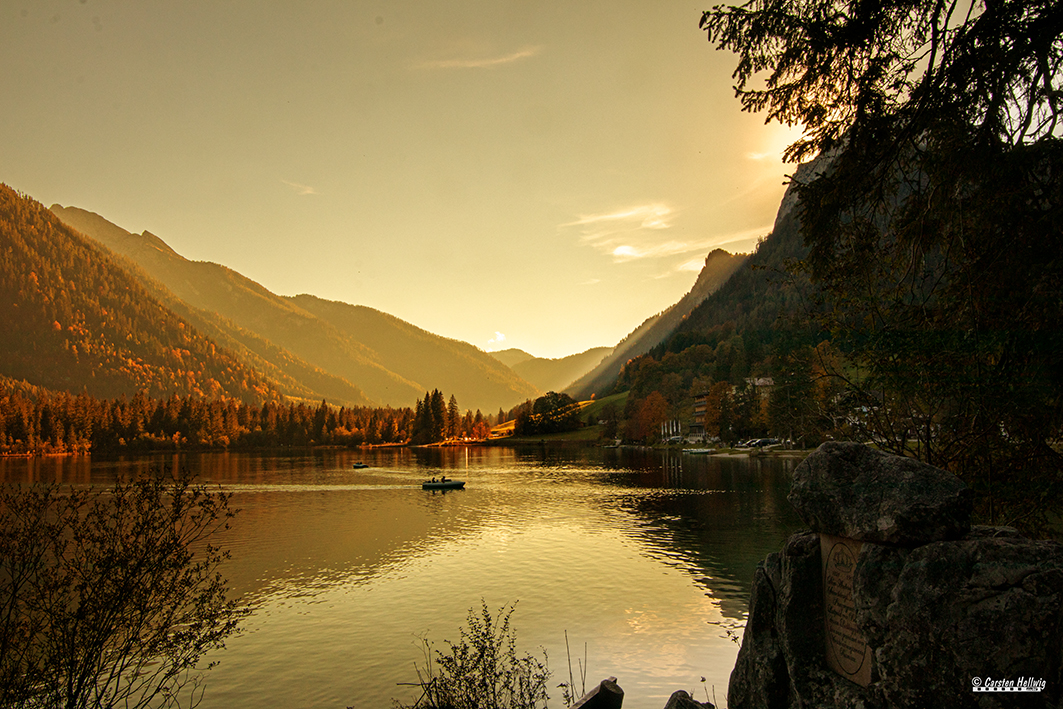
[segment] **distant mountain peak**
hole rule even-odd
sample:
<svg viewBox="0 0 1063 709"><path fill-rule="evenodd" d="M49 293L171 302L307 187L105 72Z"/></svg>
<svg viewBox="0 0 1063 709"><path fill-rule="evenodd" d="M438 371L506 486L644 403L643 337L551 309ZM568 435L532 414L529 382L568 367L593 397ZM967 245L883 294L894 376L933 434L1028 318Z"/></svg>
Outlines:
<svg viewBox="0 0 1063 709"><path fill-rule="evenodd" d="M513 367L518 364L535 358L533 355L517 348L508 348L510 349L501 350L487 353L509 367Z"/></svg>
<svg viewBox="0 0 1063 709"><path fill-rule="evenodd" d="M707 298L724 284L747 260L748 254L734 255L717 247L707 254L704 265L690 291L675 304L659 314L650 317L618 343L611 353L604 357L596 367L567 387L565 391L579 398L588 398L593 394L610 387L617 377L623 364L634 357L644 354L663 341L682 323L684 319Z"/></svg>
<svg viewBox="0 0 1063 709"><path fill-rule="evenodd" d="M546 392L552 391L560 392L592 369L613 351L611 347L596 347L576 354L554 359L529 356L515 363L511 368L520 376ZM510 351L525 354L519 349Z"/></svg>

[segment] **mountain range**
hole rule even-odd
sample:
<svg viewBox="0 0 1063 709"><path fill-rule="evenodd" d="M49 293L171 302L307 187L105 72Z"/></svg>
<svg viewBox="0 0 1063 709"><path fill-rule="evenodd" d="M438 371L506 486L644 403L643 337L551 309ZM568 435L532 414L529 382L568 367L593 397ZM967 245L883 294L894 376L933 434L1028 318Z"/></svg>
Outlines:
<svg viewBox="0 0 1063 709"><path fill-rule="evenodd" d="M566 357L554 359L536 357L519 349L513 348L490 353L497 359L505 364L520 376L544 392L561 391L594 367L604 358L612 353L613 348L605 347L597 347Z"/></svg>
<svg viewBox="0 0 1063 709"><path fill-rule="evenodd" d="M150 231L134 234L90 211L56 204L49 209L3 185L0 200L0 254L4 255L0 298L12 303L0 317L6 338L0 350L0 376L39 386L105 398L142 391L154 395L224 396L250 402L297 400L352 406L408 406L434 388L455 396L463 408L487 411L509 407L548 391L566 391L583 398L609 387L625 362L659 345L746 260L719 250L710 253L692 290L675 305L643 323L613 348L600 347L559 359L539 358L517 349L487 353L467 343L435 335L378 310L308 295L283 296L220 264L186 259Z"/></svg>
<svg viewBox="0 0 1063 709"><path fill-rule="evenodd" d="M228 397L254 404L282 399L276 383L189 325L96 244L64 224L40 204L4 185L0 187L0 376L40 387L106 399L139 392L154 396Z"/></svg>
<svg viewBox="0 0 1063 709"><path fill-rule="evenodd" d="M339 403L408 406L435 387L455 396L464 408L491 410L537 396L540 391L490 355L469 344L433 334L372 308L325 300L310 295L282 296L220 264L185 259L152 233L132 234L97 214L79 208L53 205L51 209L62 221L136 264L141 282L151 278L185 306L185 315L214 336L223 336L242 352L251 351L257 359L266 361L316 397ZM298 393L294 389L281 387L288 396Z"/></svg>

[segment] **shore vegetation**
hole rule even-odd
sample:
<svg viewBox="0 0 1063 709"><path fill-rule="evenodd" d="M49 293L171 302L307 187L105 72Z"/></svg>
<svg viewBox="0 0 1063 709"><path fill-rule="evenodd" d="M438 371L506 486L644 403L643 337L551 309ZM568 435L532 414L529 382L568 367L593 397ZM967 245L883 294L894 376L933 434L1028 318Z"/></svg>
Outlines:
<svg viewBox="0 0 1063 709"><path fill-rule="evenodd" d="M0 487L0 707L195 707L203 697L202 673L215 663L202 664L208 653L222 648L248 611L228 596L228 587L218 568L228 554L213 543L212 535L226 528L234 513L229 506L229 495L194 485L187 474L171 476L160 473L121 482L106 490L41 485Z"/></svg>
<svg viewBox="0 0 1063 709"><path fill-rule="evenodd" d="M455 642L445 641L447 648L440 650L428 639L424 640L425 663L417 668L417 682L412 684L422 692L413 704L395 703L401 709L535 709L548 706L547 684L551 675L544 649L540 658L529 653L519 654L516 648L516 633L509 622L515 606L504 606L493 614L483 601L480 612L470 609L465 627L461 628L459 640Z"/></svg>

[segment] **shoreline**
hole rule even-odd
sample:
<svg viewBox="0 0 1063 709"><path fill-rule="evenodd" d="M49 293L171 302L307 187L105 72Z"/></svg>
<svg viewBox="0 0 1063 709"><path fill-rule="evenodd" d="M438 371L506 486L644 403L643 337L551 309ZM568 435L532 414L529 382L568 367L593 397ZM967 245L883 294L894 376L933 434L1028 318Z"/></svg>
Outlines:
<svg viewBox="0 0 1063 709"><path fill-rule="evenodd" d="M0 459L77 457L90 457L94 455L106 458L113 458L128 455L158 455L204 453L233 453L310 451L319 450L342 450L359 451L396 448L498 447L526 447L531 446L554 447L579 447L590 448L669 451L679 453L691 451L690 455L730 458L785 457L803 458L812 453L811 449L758 449L750 450L723 448L711 453L700 452L704 449L681 448L674 446L649 446L632 444L612 445L602 445L597 441L566 438L525 438L507 437L491 439L454 441L450 440L426 444L394 443L364 444L354 447L332 444L297 446L209 447L202 447L179 449L131 449L99 452L85 451L58 452L50 451L0 452Z"/></svg>

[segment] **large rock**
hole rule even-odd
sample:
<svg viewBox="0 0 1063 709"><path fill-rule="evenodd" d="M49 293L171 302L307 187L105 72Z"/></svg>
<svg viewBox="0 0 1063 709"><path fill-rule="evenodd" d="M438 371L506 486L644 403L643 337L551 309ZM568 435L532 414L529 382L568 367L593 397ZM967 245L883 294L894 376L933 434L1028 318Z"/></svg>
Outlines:
<svg viewBox="0 0 1063 709"><path fill-rule="evenodd" d="M802 659L818 654L822 647L823 625L821 594L819 542L814 533L801 533L791 536L781 553L771 554L759 564L754 575L748 618L735 666L730 677L728 703L729 709L783 709L789 706L794 687L804 688L816 666Z"/></svg>
<svg viewBox="0 0 1063 709"><path fill-rule="evenodd" d="M819 707L846 709L921 709L926 708L988 709L1013 706L1060 707L1063 700L1063 545L1020 538L1010 529L975 528L964 539L936 542L913 549L865 544L857 560L853 588L857 624L873 650L871 683L864 689L828 669L825 660L819 550L814 534L807 532L792 536L781 553L769 555L755 572L748 621L730 682L727 705L731 709L792 709ZM1008 694L973 692L975 681L1043 679L1043 691Z"/></svg>
<svg viewBox="0 0 1063 709"><path fill-rule="evenodd" d="M828 669L824 634L823 571L819 535L812 531L794 534L779 553L769 555L755 571L746 628L728 691L730 709L800 709L813 706L852 709L922 708L991 709L1014 706L1063 707L1063 545L1021 538L1012 528L969 527L969 496L956 479L930 467L851 444L824 445L796 471L791 499L811 526L819 532L863 540L851 576L852 616L845 619L870 647L870 678L865 688ZM1039 692L981 692L974 689L999 680L1038 685Z"/></svg>
<svg viewBox="0 0 1063 709"><path fill-rule="evenodd" d="M889 604L867 592L877 584L868 580L887 577L872 555L862 555L856 570L858 616L867 633L881 640L874 654L880 677L879 687L887 706L976 706L971 682L987 678L1013 680L1032 678L1046 681L1045 691L1025 696L1026 705L1057 706L1063 693L1063 546L1014 537L972 538L929 544L907 552L889 594Z"/></svg>
<svg viewBox="0 0 1063 709"><path fill-rule="evenodd" d="M958 477L910 458L888 455L858 443L830 442L821 446L796 468L788 500L813 531L869 542L914 546L930 542L960 538L969 530L972 505L970 492Z"/></svg>

